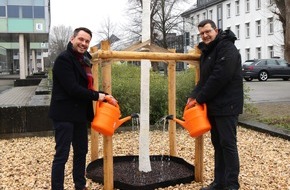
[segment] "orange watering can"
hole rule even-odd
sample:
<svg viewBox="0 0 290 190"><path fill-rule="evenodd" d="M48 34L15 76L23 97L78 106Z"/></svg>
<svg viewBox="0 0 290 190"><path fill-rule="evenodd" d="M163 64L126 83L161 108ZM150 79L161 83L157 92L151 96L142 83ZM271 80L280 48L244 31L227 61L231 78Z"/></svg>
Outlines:
<svg viewBox="0 0 290 190"><path fill-rule="evenodd" d="M180 120L176 118L173 118L173 115L170 115L166 117L166 119L170 119L175 121L189 131L190 136L193 137L197 137L203 134L211 129L211 126L207 117L207 109L206 104L198 104L193 107L189 108L187 106L185 107L183 115L184 121Z"/></svg>
<svg viewBox="0 0 290 190"><path fill-rule="evenodd" d="M115 130L121 125L125 122L131 119L131 118L138 117L138 114L133 114L122 119L119 119L121 115L120 111L119 106L118 104L114 105L110 104L110 99L106 98L106 101L97 101L96 106L96 113L91 125L93 129L107 136L112 136Z"/></svg>

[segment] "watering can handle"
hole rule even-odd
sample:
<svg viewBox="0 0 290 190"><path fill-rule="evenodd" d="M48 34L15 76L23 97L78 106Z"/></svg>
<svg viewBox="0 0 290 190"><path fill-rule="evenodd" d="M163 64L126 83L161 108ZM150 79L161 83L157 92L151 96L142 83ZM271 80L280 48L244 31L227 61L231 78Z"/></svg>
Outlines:
<svg viewBox="0 0 290 190"><path fill-rule="evenodd" d="M117 102L115 101L117 100L113 100L113 98L109 96L105 96L105 100L110 104L117 107L118 109L119 107L119 106Z"/></svg>
<svg viewBox="0 0 290 190"><path fill-rule="evenodd" d="M202 107L205 111L205 114L207 112L207 108L205 103L203 104L197 104L192 107L198 106ZM191 108L188 108L188 105L186 105L184 109L184 112L189 109Z"/></svg>
<svg viewBox="0 0 290 190"><path fill-rule="evenodd" d="M187 104L184 109L184 112L189 109L191 109L187 106L189 105ZM197 106L198 105L195 105L190 108Z"/></svg>

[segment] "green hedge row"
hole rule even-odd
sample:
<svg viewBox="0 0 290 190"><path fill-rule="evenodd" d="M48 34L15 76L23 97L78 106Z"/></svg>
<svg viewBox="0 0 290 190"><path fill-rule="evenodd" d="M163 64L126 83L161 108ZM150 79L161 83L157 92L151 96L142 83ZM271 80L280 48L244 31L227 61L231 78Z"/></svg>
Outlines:
<svg viewBox="0 0 290 190"><path fill-rule="evenodd" d="M136 66L123 63L124 64L112 64L112 95L118 100L121 111L123 117L129 115L133 113L140 113L140 90L141 70L140 66ZM168 78L162 74L154 72L150 72L150 124L153 125L164 116L168 115ZM184 107L186 103L188 95L194 87L195 81L195 69L188 69L184 71L177 72L176 77L176 109L177 117L182 117ZM100 77L100 89L102 89L101 85L102 83L101 74Z"/></svg>

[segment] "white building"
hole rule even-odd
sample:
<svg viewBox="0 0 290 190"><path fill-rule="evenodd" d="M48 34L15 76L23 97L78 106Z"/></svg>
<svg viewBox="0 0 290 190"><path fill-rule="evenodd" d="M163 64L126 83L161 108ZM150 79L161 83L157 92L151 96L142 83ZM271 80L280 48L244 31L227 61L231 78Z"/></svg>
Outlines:
<svg viewBox="0 0 290 190"><path fill-rule="evenodd" d="M237 39L235 43L241 54L242 58L242 62L249 59L253 59L277 57L284 58L284 39L282 25L278 18L270 11L275 7L273 4L273 0L197 0L196 4L182 14L184 22L185 40L185 53L201 41L197 28L199 22L205 19L211 19L216 23L218 28L225 30L230 28L236 35Z"/></svg>

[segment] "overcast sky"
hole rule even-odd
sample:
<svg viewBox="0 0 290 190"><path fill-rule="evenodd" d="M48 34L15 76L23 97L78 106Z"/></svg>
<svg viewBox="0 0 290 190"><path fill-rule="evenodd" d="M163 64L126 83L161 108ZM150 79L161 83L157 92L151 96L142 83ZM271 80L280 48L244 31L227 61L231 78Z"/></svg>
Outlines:
<svg viewBox="0 0 290 190"><path fill-rule="evenodd" d="M126 23L126 11L128 8L128 0L67 0L51 0L51 29L55 26L63 25L72 27L72 29L82 26L89 28L93 33L93 41L95 41L94 38L95 34L99 31L101 26L107 18L111 18L109 20L118 25L121 26L120 21L122 24ZM192 3L188 3L184 7L180 6L185 10L189 8L189 5L192 5Z"/></svg>
<svg viewBox="0 0 290 190"><path fill-rule="evenodd" d="M104 23L104 20L109 17L111 21L116 22L119 20L122 20L122 18L126 12L126 8L127 0L77 0L79 1L73 0L51 0L51 27L60 25L71 26L74 30L74 28L82 26L87 27L94 32L98 31L101 24Z"/></svg>

